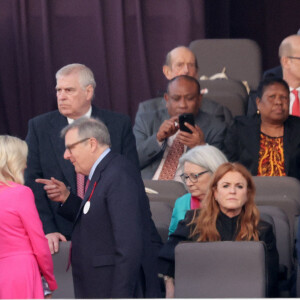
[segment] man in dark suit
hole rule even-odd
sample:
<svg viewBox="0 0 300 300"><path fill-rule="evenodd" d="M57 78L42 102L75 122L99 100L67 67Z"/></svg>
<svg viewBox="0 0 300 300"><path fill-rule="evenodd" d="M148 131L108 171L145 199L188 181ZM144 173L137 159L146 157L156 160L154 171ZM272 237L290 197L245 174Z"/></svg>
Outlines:
<svg viewBox="0 0 300 300"><path fill-rule="evenodd" d="M134 163L138 166L138 160L135 143L135 139L133 134L129 117L124 115L104 110L100 110L91 104L94 96L94 92L96 85L93 73L90 69L83 65L79 64L72 64L64 67L58 71L56 75L57 83L56 88L57 96L58 110L38 116L29 121L28 132L26 139L29 149L27 167L25 174L25 184L29 186L33 191L35 196L37 208L43 224L44 231L48 240L51 253L58 252L59 240L71 239L72 223L56 213L58 204L49 200L42 186L36 183L34 179L41 178L48 178L53 177L65 183L69 188L72 193L77 194L77 187L76 174L73 166L70 162L63 159L63 154L65 149L63 140L60 136L60 132L63 128L74 120L84 116L97 118L103 121L108 128L111 138L112 150L125 155Z"/></svg>
<svg viewBox="0 0 300 300"><path fill-rule="evenodd" d="M182 75L187 75L192 77L197 78L198 64L196 58L194 54L189 48L182 46L178 46L170 51L167 55L165 63L163 66L162 70L167 80L170 80L177 76ZM228 108L210 99L204 98L201 103L201 109L202 111L212 115L216 118L227 124L230 124L232 120L232 114ZM150 112L161 109L165 108L165 102L163 96L147 100L140 103L137 111L136 118L139 118L141 113Z"/></svg>
<svg viewBox="0 0 300 300"><path fill-rule="evenodd" d="M226 129L226 124L199 109L201 103L202 97L200 93L200 84L195 78L185 75L181 75L170 80L165 98L165 108L151 112L141 114L136 119L134 127L134 132L136 139L141 171L144 179L161 179L161 171L175 139L178 139L184 146L183 153L189 148L207 143L215 146L222 150ZM179 130L178 121L179 114L190 113L194 115L195 123L195 127L188 124L186 126L192 131L190 133ZM181 171L177 168L175 175L172 179L179 180Z"/></svg>
<svg viewBox="0 0 300 300"><path fill-rule="evenodd" d="M159 297L159 283L156 268L156 259L151 241L151 218L148 199L138 169L124 156L114 153L110 148L110 138L106 126L101 122L92 118L81 118L64 128L61 135L65 137L65 147L64 158L73 164L76 172L88 176L89 184L83 200L69 191L62 182L54 179L48 180L43 179L38 181L46 184L46 188L51 188L51 180L53 185L52 189L57 189L59 196L50 198L61 203L58 212L75 223L72 235L72 248L71 259L75 294L76 298L107 298Z"/></svg>

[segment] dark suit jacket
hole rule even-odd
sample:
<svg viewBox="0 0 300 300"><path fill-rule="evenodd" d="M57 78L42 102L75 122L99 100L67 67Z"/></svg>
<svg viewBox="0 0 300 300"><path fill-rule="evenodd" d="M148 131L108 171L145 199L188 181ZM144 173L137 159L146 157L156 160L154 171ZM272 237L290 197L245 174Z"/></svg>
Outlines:
<svg viewBox="0 0 300 300"><path fill-rule="evenodd" d="M162 159L166 146L166 140L162 147L158 144L156 137L159 128L164 121L170 118L170 117L166 108L162 109L147 113L143 113L136 117L135 124L133 129L136 139L140 165L143 179L151 179L155 173ZM199 110L199 112L195 119L195 123L202 129L207 143L217 147L222 150L226 129L226 125L222 122L208 114Z"/></svg>
<svg viewBox="0 0 300 300"><path fill-rule="evenodd" d="M248 117L245 116L241 117L236 117L232 127L227 132L224 144L225 146L224 152L229 160L233 162L238 161L248 168L252 175L257 175L260 145L260 123L261 125L260 117ZM300 118L290 115L284 124L284 135L283 139L284 157L284 165L287 176L295 177L300 179Z"/></svg>
<svg viewBox="0 0 300 300"><path fill-rule="evenodd" d="M64 182L70 188L71 192L76 194L76 177L73 165L62 157L65 150L64 140L60 137L60 133L63 128L68 125L67 118L60 114L58 110L35 117L29 121L28 132L26 139L29 150L27 164L27 168L25 172L25 184L33 190L35 197L38 211L43 224L45 234L56 232L60 232L69 239L72 228L72 223L58 215L56 211L58 204L49 200L43 188L43 185L35 183L35 178L48 178L53 177ZM127 116L113 112L99 109L92 105L92 117L97 118L104 122L108 128L111 138L112 150L125 155L138 166L138 160L135 143L135 139L133 134L130 120Z"/></svg>
<svg viewBox="0 0 300 300"><path fill-rule="evenodd" d="M149 204L139 172L124 156L110 152L103 159L96 168L83 201L75 195L71 195L59 209L59 213L71 219L75 217L74 228L72 235L72 264L73 278L76 298L105 298L160 297L159 284L157 274L155 252L151 243L151 217ZM90 197L90 208L87 214L83 214L83 207ZM145 288L146 293L142 293Z"/></svg>
<svg viewBox="0 0 300 300"><path fill-rule="evenodd" d="M282 68L281 65L276 67L275 67L264 72L263 77L263 79L270 77L275 77L282 78L283 76Z"/></svg>

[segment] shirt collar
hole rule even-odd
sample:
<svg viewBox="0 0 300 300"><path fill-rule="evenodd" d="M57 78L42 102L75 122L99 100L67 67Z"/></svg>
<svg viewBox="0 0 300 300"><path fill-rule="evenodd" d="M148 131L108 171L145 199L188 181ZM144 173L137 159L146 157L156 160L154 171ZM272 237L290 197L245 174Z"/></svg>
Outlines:
<svg viewBox="0 0 300 300"><path fill-rule="evenodd" d="M89 174L88 178L90 181L92 177L96 168L98 165L111 150L110 148L107 148L99 157L95 162L92 167Z"/></svg>
<svg viewBox="0 0 300 300"><path fill-rule="evenodd" d="M82 116L83 117L85 117L90 118L91 116L92 111L92 107L91 105L87 113ZM75 120L67 117L68 124L72 124L74 121Z"/></svg>

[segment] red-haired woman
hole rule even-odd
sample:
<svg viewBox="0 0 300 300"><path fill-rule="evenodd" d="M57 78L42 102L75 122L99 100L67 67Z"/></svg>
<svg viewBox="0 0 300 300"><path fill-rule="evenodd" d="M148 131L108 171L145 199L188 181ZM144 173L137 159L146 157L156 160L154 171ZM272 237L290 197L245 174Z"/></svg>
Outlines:
<svg viewBox="0 0 300 300"><path fill-rule="evenodd" d="M276 295L276 291L278 267L278 253L276 247L276 241L272 229L272 225L261 220L259 213L254 201L255 191L255 187L251 175L243 165L236 163L225 163L218 168L212 178L206 198L204 200L203 209L194 211L188 211L184 220L180 222L174 234L170 235L169 239L160 252L160 273L164 275L166 287L166 297L174 297L174 253L175 247L179 242L184 241L206 242L213 241L262 241L266 243L267 255L268 276L269 282L268 291L268 295L272 296Z"/></svg>

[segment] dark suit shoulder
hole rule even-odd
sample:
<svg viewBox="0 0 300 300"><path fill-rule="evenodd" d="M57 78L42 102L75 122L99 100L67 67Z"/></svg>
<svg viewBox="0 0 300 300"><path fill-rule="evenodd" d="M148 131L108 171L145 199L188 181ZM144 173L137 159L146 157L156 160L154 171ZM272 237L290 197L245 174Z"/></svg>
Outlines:
<svg viewBox="0 0 300 300"><path fill-rule="evenodd" d="M281 78L283 77L282 68L281 66L276 66L278 67L275 67L264 72L263 77L263 79L267 78L276 77Z"/></svg>
<svg viewBox="0 0 300 300"><path fill-rule="evenodd" d="M31 119L33 122L38 123L45 122L58 118L64 118L59 112L58 110L54 110L54 111L47 112L39 115Z"/></svg>
<svg viewBox="0 0 300 300"><path fill-rule="evenodd" d="M110 120L119 121L123 120L124 121L130 121L130 117L127 115L122 113L116 112L109 110L104 109L100 109L93 105L92 106L92 117L95 118L99 118L104 122Z"/></svg>
<svg viewBox="0 0 300 300"><path fill-rule="evenodd" d="M289 115L288 119L286 120L285 124L287 124L291 126L300 126L300 117Z"/></svg>

